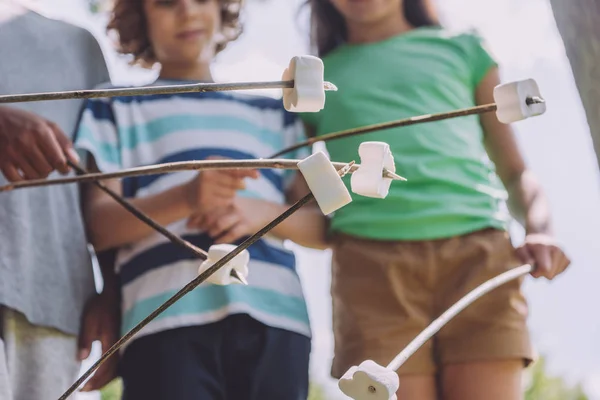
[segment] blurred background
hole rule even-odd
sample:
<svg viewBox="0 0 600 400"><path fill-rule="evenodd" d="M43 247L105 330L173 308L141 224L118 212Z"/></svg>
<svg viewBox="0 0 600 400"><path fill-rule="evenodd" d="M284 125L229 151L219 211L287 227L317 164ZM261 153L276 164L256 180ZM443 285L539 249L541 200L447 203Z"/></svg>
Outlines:
<svg viewBox="0 0 600 400"><path fill-rule="evenodd" d="M537 351L543 358L527 372L527 400L600 400L600 312L597 308L600 304L600 252L597 247L600 224L600 193L598 167L583 109L548 0L437 0L439 13L445 26L455 29L476 28L487 40L490 48L500 62L504 80L536 79L548 104L546 115L521 122L514 126L527 161L540 178L550 199L559 240L564 244L573 262L569 271L552 283L528 279L525 290L531 306L530 323ZM214 76L220 81L277 80L293 55L308 53L308 9L302 6L303 0L248 0L244 15L245 34L225 50L214 64ZM314 384L312 399L343 399L329 373L332 352L329 253L308 250L291 244L297 255L314 334L311 373ZM107 6L103 0L15 0L50 17L68 20L93 32L101 43L111 70L112 82L118 84L142 84L154 79L156 72L127 66L128 59L116 56L104 31ZM512 228L514 241L519 244L524 234L518 225ZM101 397L108 400L119 388L112 384ZM83 367L87 368L100 355L97 347ZM79 396L80 400L101 398L100 393ZM279 91L260 91L266 95L280 96Z"/></svg>

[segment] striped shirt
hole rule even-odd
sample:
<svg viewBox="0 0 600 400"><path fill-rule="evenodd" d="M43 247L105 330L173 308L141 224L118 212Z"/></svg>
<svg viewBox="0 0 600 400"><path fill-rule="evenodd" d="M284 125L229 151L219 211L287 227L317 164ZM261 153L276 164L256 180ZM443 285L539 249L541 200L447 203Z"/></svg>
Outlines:
<svg viewBox="0 0 600 400"><path fill-rule="evenodd" d="M231 92L210 92L167 95L138 96L88 100L83 108L75 142L77 148L93 155L100 171L105 172L153 164L204 159L209 156L219 156L236 159L251 159L264 158L282 148L304 139L302 122L283 108L281 100ZM295 268L295 255L277 238L266 236L249 248L250 257L248 286L239 285L221 286L204 283L182 298L144 328L136 337L173 328L215 322L230 314L245 313L270 326L284 329L311 337L309 319L300 281ZM172 243L156 232L143 240L119 248L116 269L120 278L122 298L122 334L127 332L171 296L196 277L200 261L186 249ZM238 194L284 204L286 191L297 171L260 169L260 179L250 179ZM125 198L136 198L154 195L194 178L198 172L185 171L166 174L124 178L121 182ZM186 228L185 219L171 224L168 228L193 244L207 250L213 243L208 235L199 230ZM309 154L306 148L290 154L289 158L303 158ZM174 84L173 81L157 80L154 85Z"/></svg>

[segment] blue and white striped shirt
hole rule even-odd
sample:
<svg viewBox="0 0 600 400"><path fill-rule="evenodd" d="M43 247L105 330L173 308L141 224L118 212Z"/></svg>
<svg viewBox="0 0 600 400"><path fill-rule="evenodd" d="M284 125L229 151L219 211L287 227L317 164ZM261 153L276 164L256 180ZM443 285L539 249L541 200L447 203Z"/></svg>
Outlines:
<svg viewBox="0 0 600 400"><path fill-rule="evenodd" d="M210 155L239 159L264 158L282 148L305 139L302 124L295 114L286 112L280 100L230 92L201 93L123 97L88 100L83 110L76 135L76 148L92 153L100 170L104 172L153 164L204 159ZM245 313L270 326L285 329L310 337L310 327L307 310L299 278L296 272L294 253L284 248L282 240L267 236L250 247L249 286L238 285L220 286L204 283L178 301L142 330L136 337L172 328L214 322L230 314ZM119 249L116 267L120 277L122 296L122 335L128 331L170 297L196 277L200 262L187 250L173 244L157 232L143 240ZM285 203L285 193L296 172L288 170L261 170L259 179L249 180L240 195L263 199L281 204ZM176 173L126 178L122 180L123 195L128 198L154 195L192 179L198 172L186 171ZM203 232L186 228L184 220L171 224L168 228L192 243L206 250L213 244L211 238ZM290 154L290 158L305 158L309 153L306 148ZM158 80L155 85L170 84L174 82Z"/></svg>

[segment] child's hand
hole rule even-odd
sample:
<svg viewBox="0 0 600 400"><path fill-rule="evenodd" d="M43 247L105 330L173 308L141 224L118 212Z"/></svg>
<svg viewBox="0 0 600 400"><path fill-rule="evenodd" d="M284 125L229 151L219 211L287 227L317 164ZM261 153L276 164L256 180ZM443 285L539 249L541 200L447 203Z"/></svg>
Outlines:
<svg viewBox="0 0 600 400"><path fill-rule="evenodd" d="M240 197L239 196L234 199L232 206L222 212L214 213L206 216L201 227L213 238L215 238L215 243L232 243L243 237L252 235L265 226L270 221L269 217L273 212L276 205L263 200Z"/></svg>
<svg viewBox="0 0 600 400"><path fill-rule="evenodd" d="M570 260L550 235L544 234L530 234L525 237L524 243L517 249L517 255L523 263L531 264L536 268L531 275L536 278L545 277L550 280L564 271L570 264Z"/></svg>
<svg viewBox="0 0 600 400"><path fill-rule="evenodd" d="M195 211L190 219L200 219L205 215L214 211L218 208L226 208L232 205L236 192L245 188L244 178L258 179L258 170L205 170L200 172L197 177L187 183L188 200L191 207ZM206 159L224 159L220 157L209 157Z"/></svg>

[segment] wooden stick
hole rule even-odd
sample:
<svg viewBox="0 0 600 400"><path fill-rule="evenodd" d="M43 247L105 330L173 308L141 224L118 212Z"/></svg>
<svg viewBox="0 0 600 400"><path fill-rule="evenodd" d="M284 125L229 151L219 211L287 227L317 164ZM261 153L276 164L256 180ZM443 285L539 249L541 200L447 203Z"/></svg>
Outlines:
<svg viewBox="0 0 600 400"><path fill-rule="evenodd" d="M287 153L298 149L321 141L325 142L382 130L407 126L466 116L496 111L498 106L493 102L492 104L482 105L453 111L434 114L429 114L393 121L344 130L310 138L309 139L278 151L269 158L275 158ZM527 97L526 104L544 103L544 100L538 97Z"/></svg>
<svg viewBox="0 0 600 400"><path fill-rule="evenodd" d="M83 99L125 96L189 93L243 90L261 89L294 88L294 80L287 81L250 82L234 83L202 83L175 85L149 86L128 88L120 88L51 92L8 95L0 95L0 104L5 103L11 103L54 100ZM324 90L329 91L336 91L337 89L335 85L329 82L324 82Z"/></svg>
<svg viewBox="0 0 600 400"><path fill-rule="evenodd" d="M91 182L103 180L136 176L151 175L162 173L192 170L225 169L298 169L297 164L302 160L276 159L250 159L248 160L206 160L168 163L132 168L110 173L89 173L71 177L54 179L50 180L44 179L29 180L11 183L0 187L0 192L8 191L16 189L55 185L63 184ZM407 179L384 168L382 172L384 177L390 178L396 180L406 181ZM342 168L347 163L331 162L337 169ZM351 172L356 171L361 165L354 164L351 168Z"/></svg>

